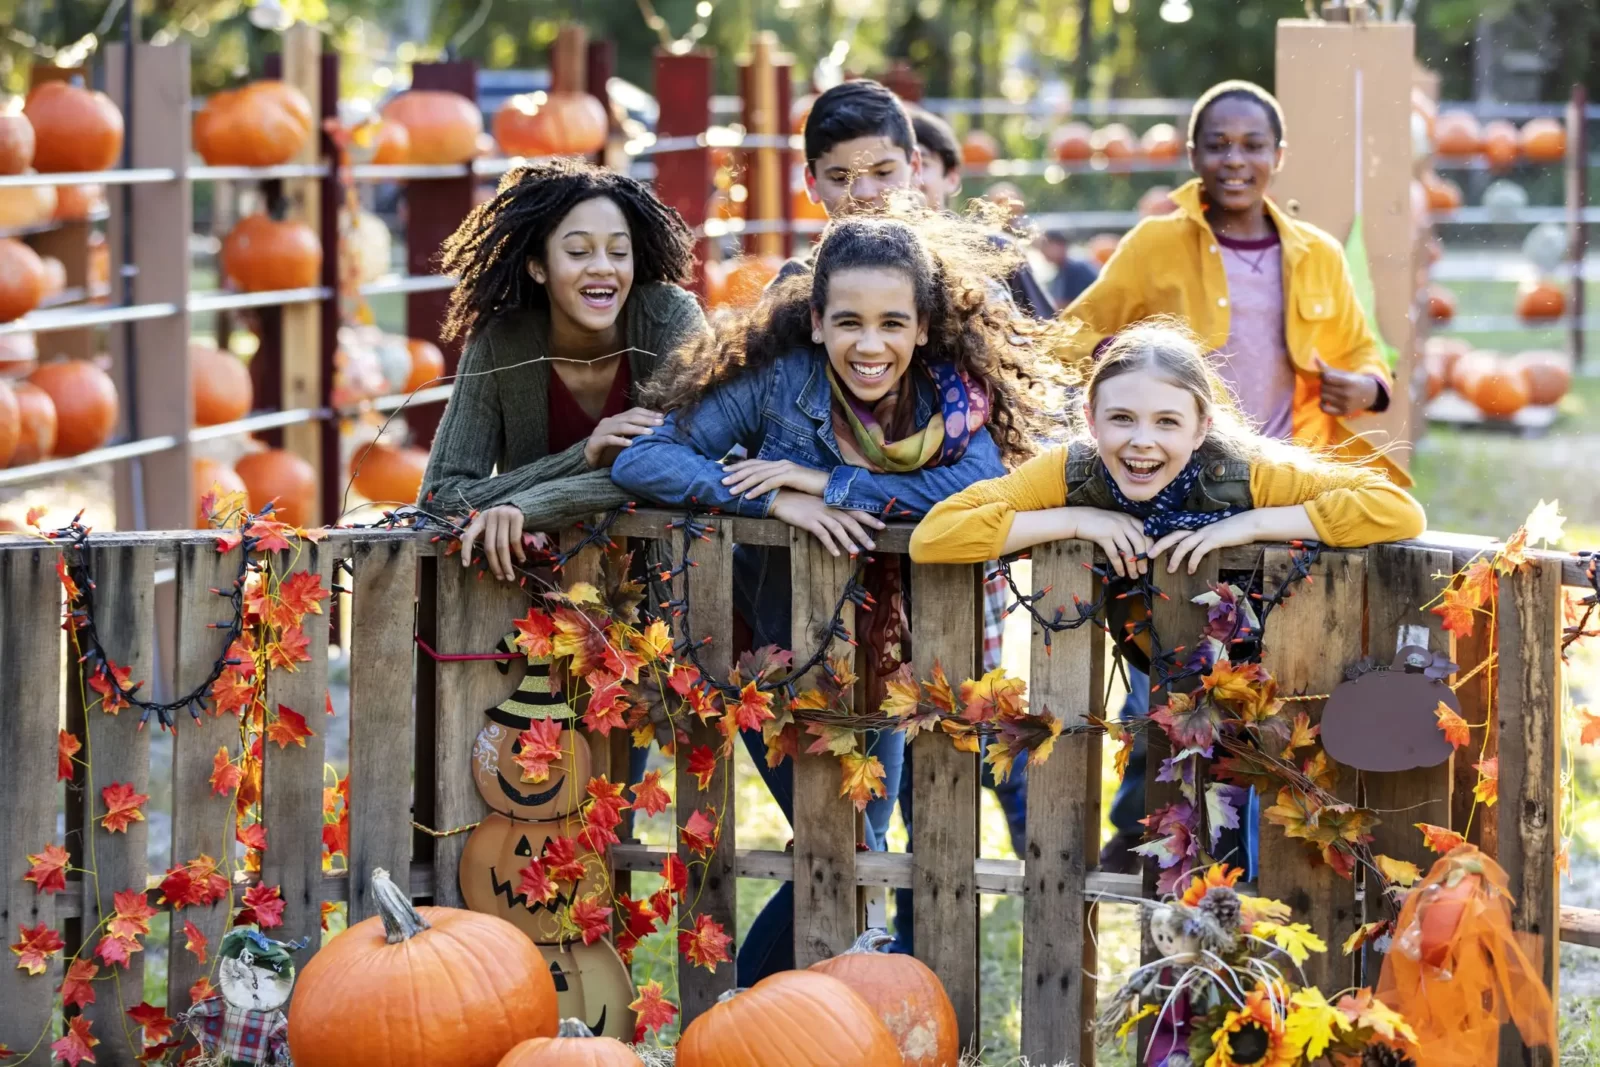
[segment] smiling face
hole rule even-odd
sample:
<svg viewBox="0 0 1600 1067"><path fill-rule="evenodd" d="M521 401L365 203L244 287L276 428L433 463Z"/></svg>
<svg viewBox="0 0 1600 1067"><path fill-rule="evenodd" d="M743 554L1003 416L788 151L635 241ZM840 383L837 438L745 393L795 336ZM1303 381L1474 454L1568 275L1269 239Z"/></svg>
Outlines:
<svg viewBox="0 0 1600 1067"><path fill-rule="evenodd" d="M875 135L841 142L817 158L806 172L806 185L813 198L822 204L830 217L838 217L862 210L883 210L887 196L897 190L910 190L920 186L922 174L920 156L914 152L910 155L887 136Z"/></svg>
<svg viewBox="0 0 1600 1067"><path fill-rule="evenodd" d="M1095 386L1090 425L1101 458L1124 495L1131 501L1150 500L1182 471L1210 429L1210 418L1202 418L1193 393L1147 370L1135 370L1100 382Z"/></svg>
<svg viewBox="0 0 1600 1067"><path fill-rule="evenodd" d="M578 204L557 224L546 242L543 262L529 260L528 269L534 280L544 285L550 300L552 317L565 327L592 334L603 334L613 329L633 283L635 269L631 232L621 207L608 197L595 197Z"/></svg>
<svg viewBox="0 0 1600 1067"><path fill-rule="evenodd" d="M1257 100L1228 96L1217 100L1208 107L1195 133L1195 142L1190 151L1191 165L1201 180L1208 202L1215 209L1228 214L1243 215L1260 210L1272 177L1282 162L1282 151L1267 108Z"/></svg>
<svg viewBox="0 0 1600 1067"><path fill-rule="evenodd" d="M820 315L813 310L813 331L827 350L829 362L840 383L860 400L869 405L885 397L904 376L917 345L926 343L926 325L917 314L914 285L909 275L902 270L853 268L836 271L829 279L827 302Z"/></svg>

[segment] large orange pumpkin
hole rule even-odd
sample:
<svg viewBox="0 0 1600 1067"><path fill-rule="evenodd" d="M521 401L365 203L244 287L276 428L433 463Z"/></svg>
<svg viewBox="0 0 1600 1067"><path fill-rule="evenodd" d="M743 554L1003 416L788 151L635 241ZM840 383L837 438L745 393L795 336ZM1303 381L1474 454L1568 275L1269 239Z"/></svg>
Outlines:
<svg viewBox="0 0 1600 1067"><path fill-rule="evenodd" d="M238 90L219 92L208 99L193 121L193 146L207 164L219 166L272 166L290 162L302 151L316 126L311 104L300 90L280 80L257 81Z"/></svg>
<svg viewBox="0 0 1600 1067"><path fill-rule="evenodd" d="M555 984L561 1017L582 1019L593 1034L631 1040L635 1032L636 1015L631 1006L636 997L630 971L610 942L603 939L587 946L580 940L561 945L542 945L541 951L549 963L551 976Z"/></svg>
<svg viewBox="0 0 1600 1067"><path fill-rule="evenodd" d="M11 386L19 409L19 435L11 459L12 466L23 466L39 462L53 454L57 435L57 418L54 400L44 390L28 382L18 381Z"/></svg>
<svg viewBox="0 0 1600 1067"><path fill-rule="evenodd" d="M244 455L235 463L235 470L245 484L250 508L254 512L259 512L275 500L274 518L300 527L310 521L316 511L317 478L315 469L303 459L282 449L269 449Z"/></svg>
<svg viewBox="0 0 1600 1067"><path fill-rule="evenodd" d="M812 965L811 969L842 981L872 1008L889 1031L900 1050L906 1067L957 1067L960 1059L960 1037L955 1009L936 974L913 956L885 951L895 937L882 930L869 930L845 953Z"/></svg>
<svg viewBox="0 0 1600 1067"><path fill-rule="evenodd" d="M557 895L550 903L530 899L520 889L521 873L533 859L544 855L547 846L560 837L576 840L584 825L575 815L556 820L536 822L511 819L498 813L490 813L471 831L461 856L458 873L460 893L469 908L508 920L535 943L552 944L564 940L558 913L574 902L604 890L604 863L596 853L578 848L577 856L584 864L584 876L576 881L559 882Z"/></svg>
<svg viewBox="0 0 1600 1067"><path fill-rule="evenodd" d="M556 1035L558 1024L555 990L540 951L502 920L461 909L414 906L383 869L376 869L370 882L379 913L351 927L327 943L299 972L288 1014L288 1040L295 1067L494 1067L509 1050L525 1040Z"/></svg>
<svg viewBox="0 0 1600 1067"><path fill-rule="evenodd" d="M1518 136L1522 155L1533 163L1559 163L1565 159L1567 148L1566 132L1562 123L1555 118L1542 117L1532 119L1523 126Z"/></svg>
<svg viewBox="0 0 1600 1067"><path fill-rule="evenodd" d="M351 460L350 471L356 491L370 501L387 504L409 504L417 500L428 459L427 450L410 447L393 447L379 442L358 449Z"/></svg>
<svg viewBox="0 0 1600 1067"><path fill-rule="evenodd" d="M739 308L752 306L759 300L766 287L776 276L784 262L780 257L767 255L741 257L730 264L722 277L721 288L716 300L708 300L712 305Z"/></svg>
<svg viewBox="0 0 1600 1067"><path fill-rule="evenodd" d="M1462 206L1463 196L1459 185L1452 180L1443 178L1431 171L1424 173L1421 180L1426 191L1429 210L1443 212L1454 211Z"/></svg>
<svg viewBox="0 0 1600 1067"><path fill-rule="evenodd" d="M561 1020L556 1038L536 1038L525 1041L514 1047L500 1062L498 1067L644 1067L643 1061L626 1045L610 1037L598 1037L579 1019L569 1018Z"/></svg>
<svg viewBox="0 0 1600 1067"><path fill-rule="evenodd" d="M1135 158L1138 153L1138 143L1127 126L1121 123L1111 123L1095 131L1091 143L1094 150L1102 154L1110 161L1123 161Z"/></svg>
<svg viewBox="0 0 1600 1067"><path fill-rule="evenodd" d="M406 343L411 360L411 369L404 388L405 392L409 393L421 388L442 384L442 379L446 373L446 363L443 355L438 346L427 340L418 338L409 338Z"/></svg>
<svg viewBox="0 0 1600 1067"><path fill-rule="evenodd" d="M54 219L64 221L81 221L89 218L95 213L106 210L104 187L99 184L85 184L83 185L64 185L56 188L56 202L53 213Z"/></svg>
<svg viewBox="0 0 1600 1067"><path fill-rule="evenodd" d="M1434 323L1440 324L1447 323L1453 318L1456 308L1456 298L1450 290L1442 286L1435 285L1429 287L1427 296L1429 316Z"/></svg>
<svg viewBox="0 0 1600 1067"><path fill-rule="evenodd" d="M976 167L983 167L999 158L1002 150L999 142L994 135L983 129L972 129L967 132L961 142L962 161L965 166Z"/></svg>
<svg viewBox="0 0 1600 1067"><path fill-rule="evenodd" d="M193 487L196 499L196 529L210 528L211 521L203 502L209 494L215 493L218 498L228 494L239 493L249 494L243 481L233 468L206 457L195 457L192 463L193 477Z"/></svg>
<svg viewBox="0 0 1600 1067"><path fill-rule="evenodd" d="M383 118L405 127L410 141L410 163L432 165L465 163L478 156L478 137L483 131L482 116L476 104L459 94L446 91L412 89L387 102L383 110Z"/></svg>
<svg viewBox="0 0 1600 1067"><path fill-rule="evenodd" d="M253 403L253 386L248 369L240 359L207 343L191 342L189 346L190 370L195 426L209 426L235 421L250 413Z"/></svg>
<svg viewBox="0 0 1600 1067"><path fill-rule="evenodd" d="M42 225L53 218L57 202L57 192L53 186L27 186L23 187L0 187L0 229L22 229Z"/></svg>
<svg viewBox="0 0 1600 1067"><path fill-rule="evenodd" d="M1448 364L1447 379L1452 389L1469 400L1475 390L1477 379L1483 374L1494 370L1501 360L1497 352L1481 350L1468 350Z"/></svg>
<svg viewBox="0 0 1600 1067"><path fill-rule="evenodd" d="M221 251L221 264L225 275L240 291L251 292L294 289L316 286L319 282L322 260L320 241L309 225L296 220L276 220L264 214L255 214L240 220L223 240Z"/></svg>
<svg viewBox="0 0 1600 1067"><path fill-rule="evenodd" d="M60 81L51 81L36 85L28 95L24 110L33 127L36 141L33 167L41 173L80 172L105 170L117 164L122 149L124 130L122 115L107 95Z"/></svg>
<svg viewBox="0 0 1600 1067"><path fill-rule="evenodd" d="M1571 387L1572 365L1570 357L1564 352L1540 350L1531 350L1518 354L1513 360L1513 365L1521 369L1529 387L1529 403L1536 405L1551 405L1560 401Z"/></svg>
<svg viewBox="0 0 1600 1067"><path fill-rule="evenodd" d="M490 809L517 819L531 821L561 818L577 810L586 798L585 788L590 776L592 755L587 739L575 730L563 729L560 737L561 757L549 764L548 777L542 782L525 781L522 769L514 759L522 751L521 734L529 729L532 718L497 708L486 713L490 721L479 733L473 747L473 777L479 792ZM552 699L550 693L549 664L529 664L530 675L512 699ZM560 685L556 684L554 698L560 698ZM534 681L532 689L525 683Z"/></svg>
<svg viewBox="0 0 1600 1067"><path fill-rule="evenodd" d="M1182 154L1184 146L1184 138L1171 123L1162 123L1151 127L1142 135L1140 143L1141 149L1145 157L1153 161L1170 162L1179 159Z"/></svg>
<svg viewBox="0 0 1600 1067"><path fill-rule="evenodd" d="M1434 140L1436 152L1442 156L1460 158L1476 155L1480 151L1482 143L1482 130L1476 118L1466 111L1449 111L1438 115L1434 124Z"/></svg>
<svg viewBox="0 0 1600 1067"><path fill-rule="evenodd" d="M374 124L374 129L371 135L370 148L372 152L371 163L377 165L399 165L411 162L411 139L407 128L397 122L389 120L380 120Z"/></svg>
<svg viewBox="0 0 1600 1067"><path fill-rule="evenodd" d="M109 439L114 428L119 408L117 390L110 376L93 363L86 360L70 359L40 365L28 379L49 395L54 404L57 422L57 430L54 454L61 457L75 456L99 447Z"/></svg>
<svg viewBox="0 0 1600 1067"><path fill-rule="evenodd" d="M1472 351L1472 345L1461 338L1433 336L1426 339L1423 347L1424 357L1437 361L1441 373L1446 383L1450 382L1458 361Z"/></svg>
<svg viewBox="0 0 1600 1067"><path fill-rule="evenodd" d="M1108 233L1093 235L1086 243L1086 250L1093 261L1100 266L1104 266L1115 252L1120 243L1121 238L1117 235Z"/></svg>
<svg viewBox="0 0 1600 1067"><path fill-rule="evenodd" d="M1516 308L1518 316L1527 321L1540 321L1558 318L1565 313L1566 305L1566 293L1558 286L1546 281L1524 281L1517 289Z"/></svg>
<svg viewBox="0 0 1600 1067"><path fill-rule="evenodd" d="M1086 162L1092 157L1094 150L1092 146L1093 130L1086 122L1069 122L1055 129L1050 136L1048 146L1051 155L1059 161L1070 163Z"/></svg>
<svg viewBox="0 0 1600 1067"><path fill-rule="evenodd" d="M543 156L588 155L604 148L609 128L609 118L602 102L587 92L554 92L521 94L511 98L496 112L492 125L495 140L506 155L532 157Z"/></svg>
<svg viewBox="0 0 1600 1067"><path fill-rule="evenodd" d="M9 322L19 318L35 308L44 296L46 282L45 267L40 257L27 245L15 239L0 239L0 322Z"/></svg>
<svg viewBox="0 0 1600 1067"><path fill-rule="evenodd" d="M23 173L32 165L35 149L35 135L30 121L23 112L21 99L14 97L0 97L0 175L11 175Z"/></svg>
<svg viewBox="0 0 1600 1067"><path fill-rule="evenodd" d="M1516 163L1519 154L1519 136L1516 127L1507 120L1493 120L1483 125L1481 139L1481 151L1489 165L1496 170L1506 170Z"/></svg>
<svg viewBox="0 0 1600 1067"><path fill-rule="evenodd" d="M904 1060L893 1038L869 1005L840 980L812 971L788 971L770 975L751 988L726 994L685 1029L677 1047L676 1067L902 1067Z"/></svg>
<svg viewBox="0 0 1600 1067"><path fill-rule="evenodd" d="M1462 919L1465 908L1473 899L1480 887L1482 879L1478 874L1466 874L1452 886L1448 882L1422 888L1418 891L1425 894L1418 909L1421 929L1420 954L1423 962L1433 967L1441 967L1447 962L1450 948Z"/></svg>
<svg viewBox="0 0 1600 1067"><path fill-rule="evenodd" d="M0 468L10 464L21 435L21 420L20 407L12 389L6 382L0 380Z"/></svg>
<svg viewBox="0 0 1600 1067"><path fill-rule="evenodd" d="M1530 391L1528 380L1523 370L1507 361L1497 359L1491 364L1483 364L1471 377L1468 398L1488 419L1509 419L1529 403Z"/></svg>

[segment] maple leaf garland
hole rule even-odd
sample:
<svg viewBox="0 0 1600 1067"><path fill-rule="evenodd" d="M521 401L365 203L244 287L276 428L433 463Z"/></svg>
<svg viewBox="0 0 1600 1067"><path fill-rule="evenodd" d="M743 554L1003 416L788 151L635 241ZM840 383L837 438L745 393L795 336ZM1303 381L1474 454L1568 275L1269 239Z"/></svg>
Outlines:
<svg viewBox="0 0 1600 1067"><path fill-rule="evenodd" d="M93 1047L101 1042L91 1034L88 1016L78 1015L68 1021L66 1035L49 1045L54 1058L72 1067L76 1067L83 1062L94 1063Z"/></svg>
<svg viewBox="0 0 1600 1067"><path fill-rule="evenodd" d="M146 1046L161 1044L169 1038L176 1020L167 1016L163 1009L143 1002L126 1011L127 1017L143 1030L143 1041Z"/></svg>
<svg viewBox="0 0 1600 1067"><path fill-rule="evenodd" d="M59 731L57 755L57 781L69 781L73 776L73 758L82 748L82 743L75 734L63 729Z"/></svg>
<svg viewBox="0 0 1600 1067"><path fill-rule="evenodd" d="M78 959L71 962L64 977L62 984L56 991L61 995L63 1009L74 1007L85 1007L94 1003L96 996L92 983L99 969L97 965L88 960Z"/></svg>
<svg viewBox="0 0 1600 1067"><path fill-rule="evenodd" d="M527 783L542 783L548 780L550 773L550 764L559 761L564 753L562 742L563 727L560 720L550 719L534 719L519 735L520 749L513 758L515 763L521 770L521 781Z"/></svg>
<svg viewBox="0 0 1600 1067"><path fill-rule="evenodd" d="M314 735L303 716L281 703L277 705L276 716L266 727L266 737L279 745L280 749L286 748L292 743L305 748L305 739Z"/></svg>
<svg viewBox="0 0 1600 1067"><path fill-rule="evenodd" d="M65 948L65 944L58 932L42 922L33 927L18 924L20 940L9 946L12 952L18 955L19 959L16 966L31 975L45 973L50 959Z"/></svg>
<svg viewBox="0 0 1600 1067"><path fill-rule="evenodd" d="M693 929L678 931L679 951L694 964L714 973L718 964L732 961L727 950L733 939L727 935L723 926L708 915L696 915Z"/></svg>
<svg viewBox="0 0 1600 1067"><path fill-rule="evenodd" d="M649 815L654 815L666 810L671 803L671 796L661 784L661 771L653 770L645 773L639 782L630 787L634 797L634 809Z"/></svg>
<svg viewBox="0 0 1600 1067"><path fill-rule="evenodd" d="M23 879L34 884L36 894L47 894L61 892L66 889L66 874L70 856L64 848L52 843L46 845L41 854L27 854L26 858L30 866Z"/></svg>
<svg viewBox="0 0 1600 1067"><path fill-rule="evenodd" d="M107 810L101 819L102 826L109 832L125 832L131 823L146 820L141 807L150 799L148 795L136 793L131 783L112 783L101 790L102 800Z"/></svg>
<svg viewBox="0 0 1600 1067"><path fill-rule="evenodd" d="M677 1016L679 1008L665 998L665 991L658 981L649 981L638 987L636 999L628 1006L636 1015L636 1030L634 1036L635 1044L642 1043L649 1033L662 1031Z"/></svg>

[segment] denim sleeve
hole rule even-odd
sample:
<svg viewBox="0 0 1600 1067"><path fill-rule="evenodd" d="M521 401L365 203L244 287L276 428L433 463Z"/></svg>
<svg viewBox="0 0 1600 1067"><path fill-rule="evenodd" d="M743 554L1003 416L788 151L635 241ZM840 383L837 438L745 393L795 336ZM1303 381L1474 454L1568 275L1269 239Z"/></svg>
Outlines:
<svg viewBox="0 0 1600 1067"><path fill-rule="evenodd" d="M735 497L721 481L727 475L720 462L735 445L744 445L753 455L761 438L762 418L770 385L770 373L760 372L741 376L714 389L692 408L669 414L663 425L652 433L635 439L620 454L610 470L613 481L624 490L668 506L696 505L746 517L766 517L776 494L776 489L757 498Z"/></svg>
<svg viewBox="0 0 1600 1067"><path fill-rule="evenodd" d="M972 438L963 459L952 465L932 467L905 474L874 473L859 467L839 466L831 472L823 500L831 507L881 513L892 498L895 503L895 518L920 517L940 502L977 482L1003 475L1005 471L997 447L986 428L981 428ZM911 516L900 515L901 510L910 510Z"/></svg>

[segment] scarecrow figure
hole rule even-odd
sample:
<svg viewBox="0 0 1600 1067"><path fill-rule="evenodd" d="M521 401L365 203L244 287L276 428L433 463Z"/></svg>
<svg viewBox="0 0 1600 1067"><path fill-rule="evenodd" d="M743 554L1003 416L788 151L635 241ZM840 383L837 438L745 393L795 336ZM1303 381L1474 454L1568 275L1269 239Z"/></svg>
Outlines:
<svg viewBox="0 0 1600 1067"><path fill-rule="evenodd" d="M287 1038L287 1019L284 1008L289 999L295 976L295 967L290 953L305 946L305 941L285 943L268 938L252 927L237 927L227 932L218 950L220 992L195 1004L181 1017L206 1054L197 1063L210 1067L292 1067Z"/></svg>

